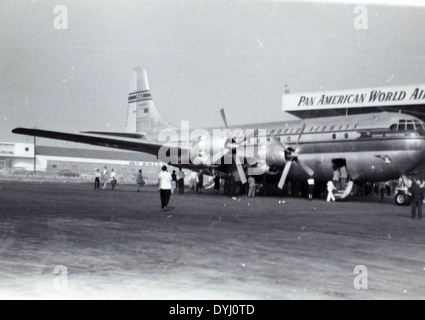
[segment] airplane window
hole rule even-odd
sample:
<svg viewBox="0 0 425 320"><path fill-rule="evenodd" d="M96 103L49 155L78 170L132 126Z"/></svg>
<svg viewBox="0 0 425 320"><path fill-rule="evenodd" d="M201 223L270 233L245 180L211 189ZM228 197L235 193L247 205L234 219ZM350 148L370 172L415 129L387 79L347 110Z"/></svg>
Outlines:
<svg viewBox="0 0 425 320"><path fill-rule="evenodd" d="M410 131L415 130L414 122L413 121L409 121L408 123L407 121L407 130Z"/></svg>
<svg viewBox="0 0 425 320"><path fill-rule="evenodd" d="M399 125L395 124L391 126L390 129L392 131L397 131L398 126Z"/></svg>
<svg viewBox="0 0 425 320"><path fill-rule="evenodd" d="M399 123L398 131L406 131L407 125L407 121L405 120L401 120Z"/></svg>
<svg viewBox="0 0 425 320"><path fill-rule="evenodd" d="M285 129L284 133L286 133L284 134L288 133L289 129Z"/></svg>
<svg viewBox="0 0 425 320"><path fill-rule="evenodd" d="M419 130L421 129L425 129L425 124L421 121L417 120L413 121L415 122L416 129Z"/></svg>
<svg viewBox="0 0 425 320"><path fill-rule="evenodd" d="M342 131L344 127L344 125L341 125L339 128L340 131Z"/></svg>
<svg viewBox="0 0 425 320"><path fill-rule="evenodd" d="M298 128L295 133L297 134L301 132L301 128Z"/></svg>
<svg viewBox="0 0 425 320"><path fill-rule="evenodd" d="M335 126L331 126L330 129L330 131L334 131L335 130Z"/></svg>
<svg viewBox="0 0 425 320"><path fill-rule="evenodd" d="M324 126L322 130L322 132L326 131L327 127L328 126Z"/></svg>

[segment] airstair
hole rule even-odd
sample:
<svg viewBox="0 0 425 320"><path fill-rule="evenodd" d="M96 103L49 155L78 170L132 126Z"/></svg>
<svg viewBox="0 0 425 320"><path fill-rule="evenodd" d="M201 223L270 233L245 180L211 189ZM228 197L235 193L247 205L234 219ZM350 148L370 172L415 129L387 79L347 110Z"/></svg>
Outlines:
<svg viewBox="0 0 425 320"><path fill-rule="evenodd" d="M346 199L350 195L352 191L354 186L354 182L353 181L349 181L346 186L345 189L338 189L338 191L334 194L337 201L340 201Z"/></svg>

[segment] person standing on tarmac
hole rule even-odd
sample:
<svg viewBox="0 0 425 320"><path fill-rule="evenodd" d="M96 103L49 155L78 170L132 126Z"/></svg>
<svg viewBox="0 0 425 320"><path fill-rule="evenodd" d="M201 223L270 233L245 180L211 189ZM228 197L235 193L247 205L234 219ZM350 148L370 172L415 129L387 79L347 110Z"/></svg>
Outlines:
<svg viewBox="0 0 425 320"><path fill-rule="evenodd" d="M99 190L100 189L101 173L99 169L97 169L95 173L95 190Z"/></svg>
<svg viewBox="0 0 425 320"><path fill-rule="evenodd" d="M214 180L214 189L216 192L216 194L219 194L220 193L221 185L221 180L219 174L216 174Z"/></svg>
<svg viewBox="0 0 425 320"><path fill-rule="evenodd" d="M104 183L103 188L104 191L107 187L108 182L109 178L109 174L106 166L105 165L102 177L103 185Z"/></svg>
<svg viewBox="0 0 425 320"><path fill-rule="evenodd" d="M308 179L308 190L309 200L312 201L313 199L315 184L315 180L313 178L309 178L311 179Z"/></svg>
<svg viewBox="0 0 425 320"><path fill-rule="evenodd" d="M422 213L423 201L425 196L424 191L421 187L420 184L421 184L419 180L415 182L414 182L412 186L412 219L416 219L416 214L421 221L422 219Z"/></svg>
<svg viewBox="0 0 425 320"><path fill-rule="evenodd" d="M184 194L185 192L185 174L182 168L179 168L179 172L177 174L177 182L179 193L180 194Z"/></svg>
<svg viewBox="0 0 425 320"><path fill-rule="evenodd" d="M117 184L117 172L116 174L115 169L112 169L112 171L110 176L111 182L112 190L113 192Z"/></svg>
<svg viewBox="0 0 425 320"><path fill-rule="evenodd" d="M141 170L139 170L139 172L136 178L136 184L138 185L138 189L137 192L140 192L140 189L144 187L146 183L144 178L143 175L143 171Z"/></svg>
<svg viewBox="0 0 425 320"><path fill-rule="evenodd" d="M172 174L172 194L174 194L176 192L177 188L177 175L175 169Z"/></svg>
<svg viewBox="0 0 425 320"><path fill-rule="evenodd" d="M250 198L255 198L256 194L256 181L254 177L252 176L250 176L248 180L249 189L248 196Z"/></svg>

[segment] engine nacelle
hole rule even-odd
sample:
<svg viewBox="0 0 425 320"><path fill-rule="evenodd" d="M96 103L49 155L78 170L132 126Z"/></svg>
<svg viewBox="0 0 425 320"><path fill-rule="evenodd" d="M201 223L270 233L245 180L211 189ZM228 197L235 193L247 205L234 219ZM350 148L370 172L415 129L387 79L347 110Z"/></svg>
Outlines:
<svg viewBox="0 0 425 320"><path fill-rule="evenodd" d="M266 157L267 161L267 165L272 168L282 168L286 165L287 159L286 151L279 146L272 144L274 145L270 145L267 149L267 153Z"/></svg>
<svg viewBox="0 0 425 320"><path fill-rule="evenodd" d="M214 165L212 162L215 155L220 153L220 152L224 151L231 142L229 138L222 136L211 137L208 135L200 136L198 141L192 148L190 157L193 163L197 164L210 165ZM230 158L233 153L230 153Z"/></svg>

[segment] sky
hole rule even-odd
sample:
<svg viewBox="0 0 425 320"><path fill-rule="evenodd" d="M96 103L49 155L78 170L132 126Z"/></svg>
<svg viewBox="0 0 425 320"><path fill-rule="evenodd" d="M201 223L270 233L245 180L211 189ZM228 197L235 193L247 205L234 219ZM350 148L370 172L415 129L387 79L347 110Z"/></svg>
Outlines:
<svg viewBox="0 0 425 320"><path fill-rule="evenodd" d="M86 130L124 132L127 112L127 98L133 84L133 68L143 66L148 73L151 90L156 106L166 119L178 126L181 121L190 121L192 127L222 126L219 109L226 108L229 123L233 125L291 119L282 109L282 96L287 85L291 93L328 91L425 83L425 1L390 1L391 5L384 5L384 1L333 1L175 0L1 0L0 9L0 141L25 142L27 138L9 133L16 126L73 132ZM354 9L358 3L365 3L368 13L368 30L357 30L354 26L355 14ZM54 9L57 5L64 5L68 10L68 30L55 30L53 22L55 18Z"/></svg>

